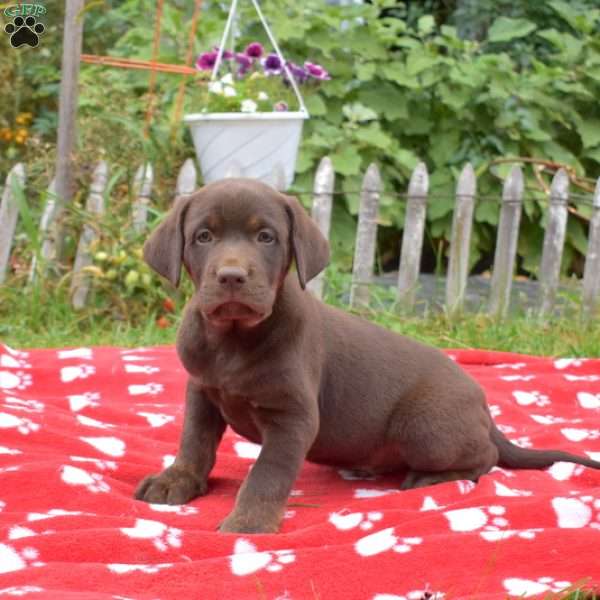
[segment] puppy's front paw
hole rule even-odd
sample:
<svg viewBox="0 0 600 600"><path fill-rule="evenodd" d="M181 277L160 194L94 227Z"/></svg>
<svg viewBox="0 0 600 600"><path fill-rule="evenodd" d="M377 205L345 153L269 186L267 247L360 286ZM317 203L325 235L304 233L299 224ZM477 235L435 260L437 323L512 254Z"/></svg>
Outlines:
<svg viewBox="0 0 600 600"><path fill-rule="evenodd" d="M279 518L254 518L250 516L237 515L233 512L222 522L218 530L222 533L235 533L258 534L276 533L278 530L279 522Z"/></svg>
<svg viewBox="0 0 600 600"><path fill-rule="evenodd" d="M196 478L189 472L183 469L173 466L171 466L161 473L157 475L152 475L145 478L138 486L134 495L135 498L149 503L174 505L183 504L199 496L206 494L207 490L207 483Z"/></svg>

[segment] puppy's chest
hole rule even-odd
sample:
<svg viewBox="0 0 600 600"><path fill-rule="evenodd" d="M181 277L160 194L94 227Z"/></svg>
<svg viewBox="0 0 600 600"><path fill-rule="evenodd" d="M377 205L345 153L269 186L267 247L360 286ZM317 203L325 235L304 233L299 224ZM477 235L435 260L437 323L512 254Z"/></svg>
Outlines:
<svg viewBox="0 0 600 600"><path fill-rule="evenodd" d="M219 410L223 418L232 428L237 433L257 443L261 443L261 427L260 410L256 401L251 397L239 395L232 395L225 393L221 390L213 388L206 388L206 393L211 401Z"/></svg>

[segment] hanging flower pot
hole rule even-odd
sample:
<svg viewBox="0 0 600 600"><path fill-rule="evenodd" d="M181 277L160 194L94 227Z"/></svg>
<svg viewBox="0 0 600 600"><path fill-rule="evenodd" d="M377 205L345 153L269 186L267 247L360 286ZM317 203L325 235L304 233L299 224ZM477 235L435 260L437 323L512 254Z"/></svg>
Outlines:
<svg viewBox="0 0 600 600"><path fill-rule="evenodd" d="M242 53L224 50L237 6L237 0L233 0L220 48L201 54L196 63L198 71L211 72L211 76L199 99L202 109L198 112L185 115L184 120L190 127L197 157L205 183L231 176L252 177L268 183L281 190L287 189L293 183L296 159L304 121L309 117L300 88L310 91L329 76L322 67L308 62L301 66L285 61L256 0L252 1L275 51L267 55L259 42L250 43ZM218 79L220 67L228 72Z"/></svg>

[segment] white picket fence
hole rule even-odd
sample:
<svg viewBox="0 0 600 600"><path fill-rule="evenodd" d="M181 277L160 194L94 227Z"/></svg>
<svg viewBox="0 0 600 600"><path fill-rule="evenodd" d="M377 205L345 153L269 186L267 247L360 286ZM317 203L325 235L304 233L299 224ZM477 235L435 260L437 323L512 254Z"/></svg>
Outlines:
<svg viewBox="0 0 600 600"><path fill-rule="evenodd" d="M509 308L515 263L524 188L523 175L520 167L515 166L504 181L488 310L492 315L504 317ZM425 164L421 162L413 171L408 188L404 228L397 283L397 305L409 311L414 306L418 285L428 197L429 178ZM469 254L474 207L477 201L475 172L468 163L462 171L457 182L446 286L446 309L452 313L463 311L469 271ZM378 166L371 164L363 179L355 244L350 303L354 307L368 304L373 283L380 196L383 192ZM561 169L555 175L550 189L547 220L539 276L538 313L543 316L554 310L557 294L568 218L569 180L567 173ZM600 178L593 199L593 207L582 286L582 311L588 317L595 315L600 304ZM17 164L7 177L0 207L0 284L5 280L19 211L14 191L16 185L23 188L25 184L25 170L23 164ZM329 238L334 194L335 174L330 158L326 157L321 161L314 180L312 215L325 237ZM91 280L85 269L92 261L90 248L98 236L96 228L85 225L81 234L74 266L71 286L72 304L77 309L84 307L90 290ZM132 224L135 231L141 234L147 226L147 216L153 183L153 170L150 163L139 167L133 182ZM104 199L108 176L108 164L101 160L95 168L86 205L86 212L100 216L105 212ZM54 244L49 234L54 216L53 184L50 184L40 226L42 261L51 261L54 256ZM174 201L193 192L196 188L197 175L193 159L187 159L179 172ZM324 274L309 283L310 291L322 297ZM37 266L33 260L30 270L30 282L35 278Z"/></svg>

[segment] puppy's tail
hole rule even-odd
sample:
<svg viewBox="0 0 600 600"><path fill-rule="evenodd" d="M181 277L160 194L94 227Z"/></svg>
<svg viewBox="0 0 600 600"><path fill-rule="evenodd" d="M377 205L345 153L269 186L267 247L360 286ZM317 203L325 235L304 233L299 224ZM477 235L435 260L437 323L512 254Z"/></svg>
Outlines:
<svg viewBox="0 0 600 600"><path fill-rule="evenodd" d="M510 442L496 426L492 423L491 437L499 452L498 466L517 469L540 469L548 467L555 463L560 461L580 464L591 468L600 469L600 462L589 458L572 454L567 452L556 450L538 450L522 448Z"/></svg>

